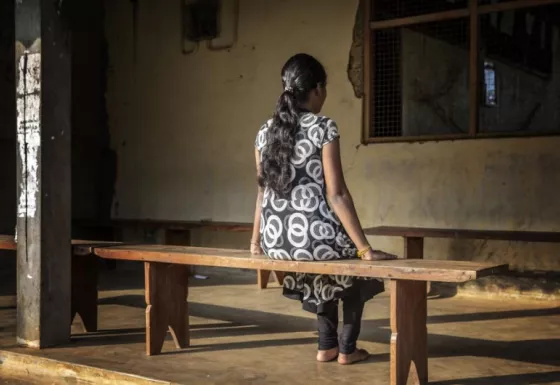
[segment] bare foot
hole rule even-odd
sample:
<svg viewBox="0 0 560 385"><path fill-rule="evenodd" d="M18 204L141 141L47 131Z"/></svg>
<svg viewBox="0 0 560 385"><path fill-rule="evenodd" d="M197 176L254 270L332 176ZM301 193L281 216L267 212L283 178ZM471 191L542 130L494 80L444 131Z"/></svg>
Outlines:
<svg viewBox="0 0 560 385"><path fill-rule="evenodd" d="M356 349L354 352L348 355L346 354L339 354L338 359L338 363L342 365L348 365L362 361L363 361L368 359L370 355L366 350L362 349Z"/></svg>
<svg viewBox="0 0 560 385"><path fill-rule="evenodd" d="M319 350L317 354L317 361L322 362L328 362L332 361L337 358L339 354L339 350L337 346L335 348L327 350Z"/></svg>

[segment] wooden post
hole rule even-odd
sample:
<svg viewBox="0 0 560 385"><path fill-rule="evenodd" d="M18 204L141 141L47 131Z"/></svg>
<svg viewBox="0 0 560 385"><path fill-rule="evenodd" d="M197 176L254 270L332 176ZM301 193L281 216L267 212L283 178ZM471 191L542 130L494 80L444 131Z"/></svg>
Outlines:
<svg viewBox="0 0 560 385"><path fill-rule="evenodd" d="M424 385L428 384L427 327L427 305L426 282L418 281L392 280L390 284L391 296L390 324L392 332L390 350L390 385Z"/></svg>
<svg viewBox="0 0 560 385"><path fill-rule="evenodd" d="M40 0L16 1L15 14L15 37L17 76L16 84L17 136L17 193L18 197L17 218L17 343L26 346L40 348L66 343L70 338L71 297L71 177L70 173L71 151L71 65L68 27L64 19L67 14L65 6L67 2Z"/></svg>

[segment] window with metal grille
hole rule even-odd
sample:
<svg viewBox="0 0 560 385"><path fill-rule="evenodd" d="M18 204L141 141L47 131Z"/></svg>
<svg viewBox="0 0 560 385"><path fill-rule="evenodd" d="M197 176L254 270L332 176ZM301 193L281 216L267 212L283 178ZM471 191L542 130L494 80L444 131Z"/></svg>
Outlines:
<svg viewBox="0 0 560 385"><path fill-rule="evenodd" d="M366 0L364 41L365 53L364 142L458 139L474 137L549 134L560 134L560 113L556 112L560 97L560 12L560 0Z"/></svg>

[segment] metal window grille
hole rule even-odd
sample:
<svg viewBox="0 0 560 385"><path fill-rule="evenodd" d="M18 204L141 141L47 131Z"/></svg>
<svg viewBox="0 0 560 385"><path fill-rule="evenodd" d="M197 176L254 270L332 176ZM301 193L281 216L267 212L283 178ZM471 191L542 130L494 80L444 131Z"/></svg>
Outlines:
<svg viewBox="0 0 560 385"><path fill-rule="evenodd" d="M413 97L412 102L421 108L431 110L440 122L436 126L436 133L444 134L468 132L468 122L461 122L455 111L450 111L441 100L451 87L464 87L464 93L468 93L468 82L461 82L457 74L451 74L445 61L423 57L422 62L417 63L419 68L418 79L413 82L409 81L411 64L405 61L418 59L402 54L409 49L404 46L403 38L414 32L416 36L422 36L434 42L456 47L468 53L469 36L468 32L469 22L467 17L426 23L408 24L391 28L372 29L371 60L373 64L371 99L371 117L370 136L375 137L397 137L411 134L403 130L404 111L403 90L407 86L407 97ZM373 17L391 22L390 17L399 18L463 8L468 4L462 0L451 3L444 1L432 0L386 1L374 1ZM417 127L415 134L421 135L430 134L427 128ZM425 65L435 68L438 79L429 78L434 70L422 69ZM405 44L410 45L412 41L408 39Z"/></svg>

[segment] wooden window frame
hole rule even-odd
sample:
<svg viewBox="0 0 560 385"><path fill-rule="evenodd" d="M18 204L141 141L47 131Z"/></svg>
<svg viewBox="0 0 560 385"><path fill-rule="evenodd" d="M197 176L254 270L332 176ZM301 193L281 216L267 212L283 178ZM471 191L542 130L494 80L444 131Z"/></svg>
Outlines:
<svg viewBox="0 0 560 385"><path fill-rule="evenodd" d="M555 4L560 4L560 0L512 0L508 2L485 5L479 5L479 0L468 0L468 6L465 8L414 16L372 22L371 18L375 0L364 0L363 69L363 91L362 143L367 144L393 142L414 142L437 141L465 139L526 137L551 136L559 136L560 132L493 132L487 133L479 131L479 94L480 86L479 79L480 75L479 56L479 16L486 14L526 8L532 8ZM465 134L442 134L411 136L377 137L371 135L371 130L373 123L372 109L373 103L373 88L374 64L372 58L372 50L374 42L374 35L372 31L406 26L422 23L456 19L469 18L470 31L469 36L469 132Z"/></svg>

